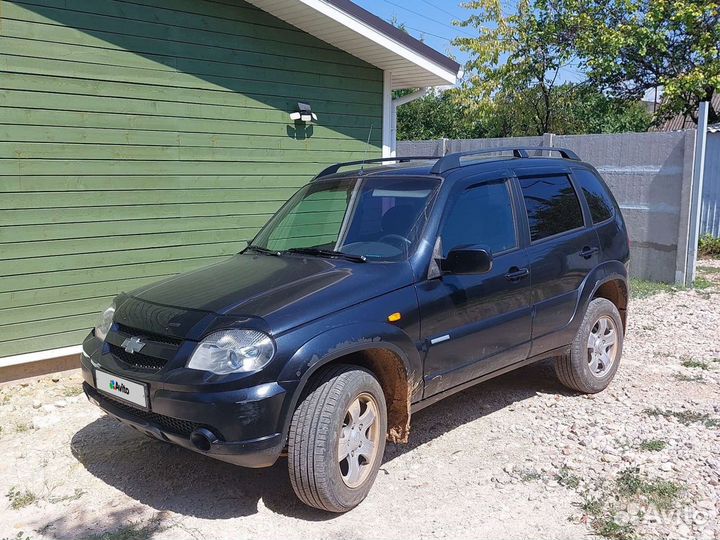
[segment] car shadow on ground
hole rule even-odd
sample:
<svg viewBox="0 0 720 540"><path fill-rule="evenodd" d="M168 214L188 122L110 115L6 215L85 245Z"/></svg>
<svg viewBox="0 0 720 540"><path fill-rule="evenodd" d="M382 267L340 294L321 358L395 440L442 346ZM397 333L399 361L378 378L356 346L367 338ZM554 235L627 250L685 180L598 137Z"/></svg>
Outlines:
<svg viewBox="0 0 720 540"><path fill-rule="evenodd" d="M170 511L178 514L207 519L224 519L256 514L260 500L271 511L301 519L319 521L333 519L336 515L308 508L295 498L287 473L287 461L283 457L270 469L245 469L211 459L193 452L149 438L105 415L80 429L74 436L71 443L73 455L92 475L138 502L159 511ZM535 396L539 392L566 393L553 376L551 365L544 363L524 368L466 390L417 413L413 418L410 442L406 445L388 445L383 467L389 462L458 427L483 417L510 405Z"/></svg>

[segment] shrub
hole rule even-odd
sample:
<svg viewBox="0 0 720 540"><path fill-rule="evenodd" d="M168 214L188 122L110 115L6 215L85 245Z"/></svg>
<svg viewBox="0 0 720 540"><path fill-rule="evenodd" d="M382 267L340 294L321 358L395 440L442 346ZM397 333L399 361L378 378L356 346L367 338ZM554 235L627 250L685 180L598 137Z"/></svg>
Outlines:
<svg viewBox="0 0 720 540"><path fill-rule="evenodd" d="M699 242L698 250L700 255L705 256L716 257L720 257L720 237L715 237L709 234L705 234L700 237Z"/></svg>

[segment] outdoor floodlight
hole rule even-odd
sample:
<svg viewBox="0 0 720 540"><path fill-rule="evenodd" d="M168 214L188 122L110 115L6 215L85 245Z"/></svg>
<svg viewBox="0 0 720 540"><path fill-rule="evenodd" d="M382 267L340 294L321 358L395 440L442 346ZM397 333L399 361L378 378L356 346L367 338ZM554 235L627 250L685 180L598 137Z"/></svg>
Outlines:
<svg viewBox="0 0 720 540"><path fill-rule="evenodd" d="M318 119L316 114L312 112L311 107L309 104L298 102L296 111L290 114L290 119L294 121L298 121L299 120L304 122L309 123Z"/></svg>

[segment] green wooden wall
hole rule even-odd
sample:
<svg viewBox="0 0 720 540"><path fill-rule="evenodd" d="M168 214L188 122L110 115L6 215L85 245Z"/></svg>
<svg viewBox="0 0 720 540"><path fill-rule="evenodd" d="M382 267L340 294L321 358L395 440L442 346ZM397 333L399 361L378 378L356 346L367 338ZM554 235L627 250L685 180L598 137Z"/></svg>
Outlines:
<svg viewBox="0 0 720 540"><path fill-rule="evenodd" d="M54 0L0 1L0 357L79 344L100 311L119 292L222 259L239 251L282 202L326 164L365 157L369 128L374 126L368 157L380 155L383 72L239 0ZM297 101L310 102L320 121L307 130L288 121Z"/></svg>

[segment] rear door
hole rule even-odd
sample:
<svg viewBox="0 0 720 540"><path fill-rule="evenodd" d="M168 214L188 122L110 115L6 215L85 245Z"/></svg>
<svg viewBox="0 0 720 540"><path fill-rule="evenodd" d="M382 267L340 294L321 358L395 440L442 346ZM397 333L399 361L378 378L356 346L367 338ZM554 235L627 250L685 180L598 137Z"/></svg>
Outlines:
<svg viewBox="0 0 720 540"><path fill-rule="evenodd" d="M476 275L445 275L419 283L417 289L421 318L422 335L426 349L425 370L425 397L433 395L526 358L530 347L531 318L530 279L527 254L523 246L516 216L520 210L509 175L493 174L474 177L458 183L453 189L439 231L444 258L452 248L473 244L486 246L494 256L491 271Z"/></svg>
<svg viewBox="0 0 720 540"><path fill-rule="evenodd" d="M531 278L532 300L534 311L532 330L533 345L530 355L540 354L558 346L552 334L567 326L573 318L583 282L591 270L599 263L600 253L598 237L591 224L586 222L581 203L569 170L559 168L554 170L519 171L517 180L524 204L526 232L530 243L528 250Z"/></svg>

